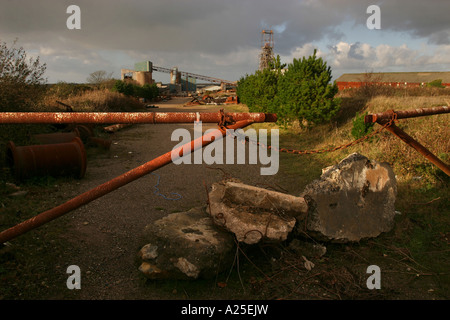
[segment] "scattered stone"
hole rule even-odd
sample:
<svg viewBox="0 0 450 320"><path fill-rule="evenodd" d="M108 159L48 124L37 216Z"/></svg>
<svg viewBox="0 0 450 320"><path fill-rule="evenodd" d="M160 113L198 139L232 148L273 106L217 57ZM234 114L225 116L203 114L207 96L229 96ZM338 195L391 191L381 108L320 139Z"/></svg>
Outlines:
<svg viewBox="0 0 450 320"><path fill-rule="evenodd" d="M395 214L395 202L397 190L396 178L392 169L387 163L380 163L374 160L370 160L360 154L354 153L342 160L339 164L325 169L320 179L314 181L307 186L301 196L308 202L309 210L306 220L306 230L308 234L319 240L338 242L352 242L377 236L383 232L388 232L393 228ZM304 228L304 221L298 226Z"/></svg>
<svg viewBox="0 0 450 320"><path fill-rule="evenodd" d="M147 244L143 246L139 252L140 257L144 260L154 259L157 258L158 254L157 253L158 247L155 245L149 244Z"/></svg>
<svg viewBox="0 0 450 320"><path fill-rule="evenodd" d="M290 195L247 185L235 180L231 181L225 181L213 184L211 192L209 194L209 211L215 223L234 233L238 241L248 244L255 244L263 240L280 242L285 240L296 224L296 216L306 213L308 208L304 199Z"/></svg>
<svg viewBox="0 0 450 320"><path fill-rule="evenodd" d="M311 271L315 266L315 265L312 261L308 260L305 256L302 256L303 260L305 261L304 264L305 269L308 269L306 270Z"/></svg>
<svg viewBox="0 0 450 320"><path fill-rule="evenodd" d="M211 278L231 267L235 253L235 244L233 235L217 227L202 207L197 207L185 212L173 213L146 226L142 238L143 245L140 250L138 256L139 270L150 279L186 279Z"/></svg>

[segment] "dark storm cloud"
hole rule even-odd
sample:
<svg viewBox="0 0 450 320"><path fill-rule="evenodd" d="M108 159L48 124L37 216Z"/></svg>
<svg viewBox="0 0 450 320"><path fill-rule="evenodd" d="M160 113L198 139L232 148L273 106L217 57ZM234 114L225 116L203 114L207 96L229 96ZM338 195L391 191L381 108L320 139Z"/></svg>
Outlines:
<svg viewBox="0 0 450 320"><path fill-rule="evenodd" d="M96 64L103 66L108 65L108 58L101 54L96 55L92 52L128 52L130 57L150 57L168 66L185 61L190 67L195 65L195 72L200 69L217 75L212 66L203 66L204 61L221 66L233 65L234 70L226 70L227 74L252 71L256 65L256 57L252 57L260 47L261 29L273 29L275 33L275 51L281 55L287 56L304 45L325 40L333 46L346 36L341 26L345 22L356 28L366 28L367 15L366 10L369 5L376 4L381 8L381 29L405 32L414 37L423 38L430 44L450 44L450 23L448 17L450 2L446 0L391 0L387 1L367 0L157 0L119 0L45 0L35 1L13 0L0 0L0 40L9 41L18 38L21 45L38 50L50 63L58 61L59 65L77 65L80 70L92 70ZM66 25L67 15L66 8L73 3L81 8L81 30L67 30ZM362 57L356 44L348 53L354 58ZM359 39L363 44L371 39Z"/></svg>
<svg viewBox="0 0 450 320"><path fill-rule="evenodd" d="M366 8L371 4L378 4L381 8L383 29L405 31L415 36L428 38L430 43L449 44L450 21L447 14L450 8L448 0L421 1L415 0L366 1L346 0L317 0L313 1L287 0L274 1L270 0L191 0L187 1L173 0L159 0L145 1L141 0L123 1L116 0L66 1L45 0L41 1L2 1L0 15L0 36L15 35L28 41L33 39L50 43L53 38L60 36L79 42L83 46L106 49L116 49L131 48L137 50L151 48L163 51L179 50L215 53L231 52L234 47L245 46L259 47L258 33L264 28L270 29L281 24L285 27L283 32L275 34L277 49L282 53L286 53L296 47L306 43L319 40L327 36L333 39L339 39L344 35L336 27L346 21L353 21L355 25L364 26L367 18ZM69 4L79 5L82 11L82 30L74 32L66 29L65 24L68 15L65 11Z"/></svg>
<svg viewBox="0 0 450 320"><path fill-rule="evenodd" d="M72 41L77 41L81 46L108 49L119 49L130 48L138 50L151 47L163 51L179 50L215 53L231 52L235 47L244 46L260 47L258 36L262 29L284 24L286 27L283 33L277 35L277 45L280 51L287 52L296 46L319 39L330 30L330 26L342 22L342 13L328 10L327 5L310 6L296 0L273 1L263 0L259 1L249 0L197 0L181 1L177 0L129 1L107 0L83 1L6 1L1 2L0 21L0 36L17 36L25 41L36 41L48 44L57 41L58 37L63 37ZM66 9L71 3L80 6L82 14L82 29L78 31L66 30L66 23L67 16Z"/></svg>

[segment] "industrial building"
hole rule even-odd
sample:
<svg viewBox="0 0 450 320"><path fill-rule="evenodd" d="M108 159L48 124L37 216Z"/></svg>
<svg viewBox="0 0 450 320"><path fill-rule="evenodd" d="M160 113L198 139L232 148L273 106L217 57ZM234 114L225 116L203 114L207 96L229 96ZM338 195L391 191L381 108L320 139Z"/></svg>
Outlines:
<svg viewBox="0 0 450 320"><path fill-rule="evenodd" d="M367 83L378 84L394 87L405 88L424 87L429 83L436 80L442 80L442 85L446 87L450 87L450 72L389 72L385 73L355 73L343 74L336 80L339 90L343 90L353 88L357 88Z"/></svg>
<svg viewBox="0 0 450 320"><path fill-rule="evenodd" d="M134 69L121 69L121 80L131 79L136 81L141 85L155 83L152 77L152 71L168 73L170 74L170 83L166 85L171 93L176 94L183 92L193 92L197 91L197 80L201 80L220 85L225 90L228 86L235 87L237 83L221 79L191 73L178 70L178 67L166 68L154 66L151 61L145 61L143 62L136 63Z"/></svg>
<svg viewBox="0 0 450 320"><path fill-rule="evenodd" d="M121 69L121 80L130 79L135 80L138 84L142 85L147 84L153 84L154 82L152 76L153 66L151 61L147 61L143 62L140 62L135 64L135 66L134 70L128 69Z"/></svg>

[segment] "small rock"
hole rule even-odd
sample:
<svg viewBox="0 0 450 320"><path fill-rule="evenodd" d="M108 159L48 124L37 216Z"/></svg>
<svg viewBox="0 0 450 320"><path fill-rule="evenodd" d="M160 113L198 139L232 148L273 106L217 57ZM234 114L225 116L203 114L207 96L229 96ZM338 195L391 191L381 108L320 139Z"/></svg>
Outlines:
<svg viewBox="0 0 450 320"><path fill-rule="evenodd" d="M194 279L198 278L200 271L197 267L197 266L189 262L186 258L182 257L180 257L174 264L178 269L189 277L194 278Z"/></svg>
<svg viewBox="0 0 450 320"><path fill-rule="evenodd" d="M158 254L157 252L158 248L156 245L148 244L144 245L139 252L140 257L145 260L157 258Z"/></svg>
<svg viewBox="0 0 450 320"><path fill-rule="evenodd" d="M314 268L315 264L307 259L305 256L302 256L303 260L305 261L304 265L307 270L309 271L313 270L311 269Z"/></svg>

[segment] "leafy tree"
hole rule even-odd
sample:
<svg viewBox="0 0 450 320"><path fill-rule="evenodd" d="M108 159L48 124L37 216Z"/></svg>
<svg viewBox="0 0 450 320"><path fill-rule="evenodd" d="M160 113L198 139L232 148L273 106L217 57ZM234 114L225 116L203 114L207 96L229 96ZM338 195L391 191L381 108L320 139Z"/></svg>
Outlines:
<svg viewBox="0 0 450 320"><path fill-rule="evenodd" d="M45 91L45 87L43 85L46 81L43 76L46 70L46 64L41 63L39 57L35 58L28 58L24 49L15 47L17 40L15 40L13 46L9 47L6 42L0 42L0 111L27 111L34 107Z"/></svg>
<svg viewBox="0 0 450 320"><path fill-rule="evenodd" d="M111 90L117 92L122 93L127 96L135 95L134 94L134 85L131 83L120 80L117 80Z"/></svg>
<svg viewBox="0 0 450 320"><path fill-rule="evenodd" d="M277 108L277 103L278 83L279 79L282 75L281 70L285 65L281 64L279 55L270 63L270 67L263 70L257 70L254 75L247 75L238 81L237 94L241 102L247 105L251 112L274 112Z"/></svg>
<svg viewBox="0 0 450 320"><path fill-rule="evenodd" d="M331 70L322 59L316 57L316 50L310 58L294 59L292 63L288 65L288 69L283 72L286 65L281 63L279 55L275 58L267 69L257 71L252 75L247 75L238 81L237 94L240 101L248 106L251 112L267 112L276 113L280 122L291 123L298 120L302 123L305 119L308 125L317 124L329 120L336 114L340 107L340 101L334 98L338 90L336 83L331 84Z"/></svg>
<svg viewBox="0 0 450 320"><path fill-rule="evenodd" d="M147 100L151 100L155 98L159 95L159 91L157 86L155 85L157 84L144 84L141 88L141 93L139 97L143 98Z"/></svg>
<svg viewBox="0 0 450 320"><path fill-rule="evenodd" d="M105 83L111 80L112 78L113 73L112 72L108 74L106 71L102 70L98 70L90 74L88 78L87 77L87 82L93 85L98 88L99 88Z"/></svg>
<svg viewBox="0 0 450 320"><path fill-rule="evenodd" d="M308 125L316 124L330 120L340 108L340 101L333 98L339 90L336 83L330 84L332 76L331 69L322 58L317 58L315 50L313 55L307 58L298 59L294 59L292 63L288 65L288 69L280 79L278 89L278 95L281 108L279 109L281 118L289 122L298 120L302 123L305 119Z"/></svg>

